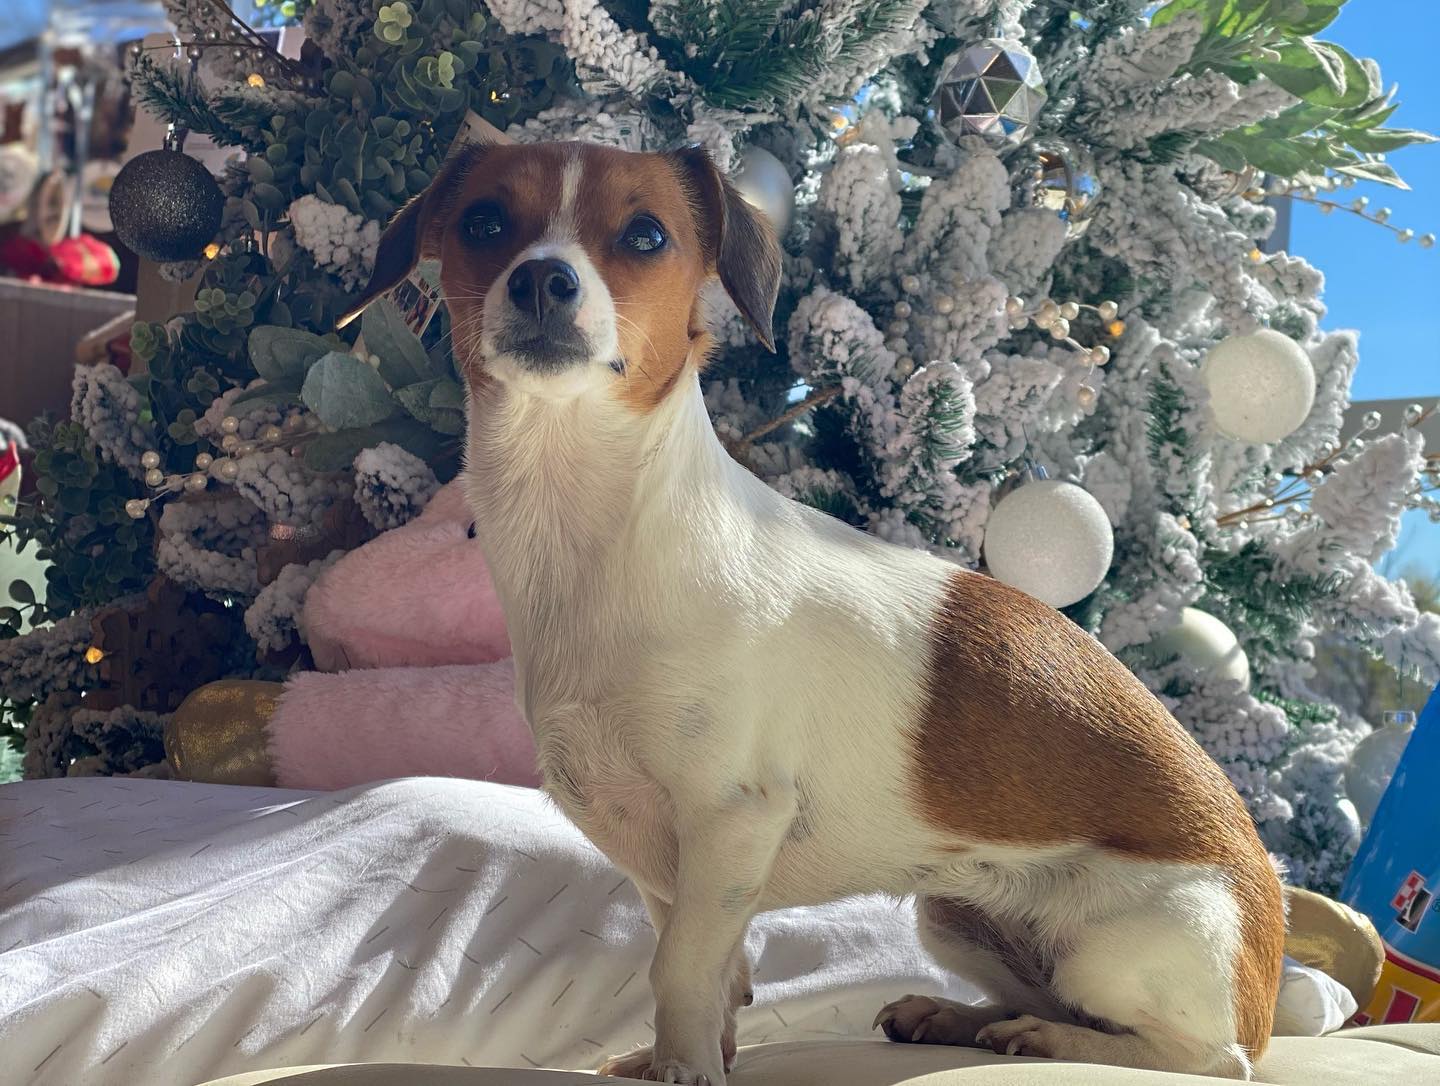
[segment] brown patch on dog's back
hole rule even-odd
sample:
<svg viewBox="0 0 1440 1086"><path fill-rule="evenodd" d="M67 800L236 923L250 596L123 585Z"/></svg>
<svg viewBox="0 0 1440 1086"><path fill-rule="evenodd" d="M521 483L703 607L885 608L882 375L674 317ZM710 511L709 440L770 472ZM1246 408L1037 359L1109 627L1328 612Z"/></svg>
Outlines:
<svg viewBox="0 0 1440 1086"><path fill-rule="evenodd" d="M1236 1011L1240 1042L1258 1057L1268 1039L1279 978L1284 935L1281 889L1245 806L1224 773L1133 674L1090 636L1052 609L1010 586L978 574L956 571L932 624L927 693L914 746L912 802L928 823L963 840L1034 846L1087 842L1121 857L1214 866L1228 874L1242 918L1242 947L1236 969Z"/></svg>

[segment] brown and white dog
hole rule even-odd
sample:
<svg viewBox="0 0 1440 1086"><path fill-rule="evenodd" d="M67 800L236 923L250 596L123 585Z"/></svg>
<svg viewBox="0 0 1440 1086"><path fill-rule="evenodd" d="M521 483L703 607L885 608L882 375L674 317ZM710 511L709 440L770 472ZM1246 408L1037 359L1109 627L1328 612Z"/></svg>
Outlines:
<svg viewBox="0 0 1440 1086"><path fill-rule="evenodd" d="M924 553L887 544L777 494L729 457L708 420L698 376L711 345L703 323L700 289L715 274L767 346L781 266L775 237L700 151L645 155L567 143L473 148L454 155L425 194L402 211L384 235L366 300L396 284L419 258L440 258L457 355L470 387L466 484L513 643L519 704L534 731L547 791L640 889L659 937L650 977L657 1005L655 1047L608 1061L608 1073L721 1086L735 1055L735 1008L750 998L742 935L755 912L874 891L916 896L921 935L938 960L983 988L991 1002L975 1007L914 995L884 1007L877 1021L894 1040L989 1045L1002 1052L1244 1077L1267 1043L1280 977L1284 923L1280 884L1240 799L1222 773L1149 692L1090 636L1022 592Z"/></svg>

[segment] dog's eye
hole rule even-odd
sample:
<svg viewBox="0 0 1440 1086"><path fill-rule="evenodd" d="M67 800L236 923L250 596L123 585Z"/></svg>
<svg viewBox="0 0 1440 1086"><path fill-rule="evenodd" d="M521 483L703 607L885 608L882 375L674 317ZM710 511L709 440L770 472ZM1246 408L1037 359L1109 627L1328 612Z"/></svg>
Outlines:
<svg viewBox="0 0 1440 1086"><path fill-rule="evenodd" d="M491 203L482 203L474 206L467 211L462 222L462 227L466 236L476 241L485 242L493 241L503 233L506 225L504 211L499 205Z"/></svg>
<svg viewBox="0 0 1440 1086"><path fill-rule="evenodd" d="M661 249L667 241L662 225L655 219L647 215L636 216L626 228L621 239L621 244L635 251L647 253Z"/></svg>

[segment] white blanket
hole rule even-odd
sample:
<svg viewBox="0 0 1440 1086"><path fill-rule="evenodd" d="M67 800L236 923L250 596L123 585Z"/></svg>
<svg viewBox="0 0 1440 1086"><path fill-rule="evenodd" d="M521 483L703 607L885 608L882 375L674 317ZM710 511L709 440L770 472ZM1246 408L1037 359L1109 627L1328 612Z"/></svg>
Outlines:
<svg viewBox="0 0 1440 1086"><path fill-rule="evenodd" d="M95 777L0 786L0 1082L63 1086L152 1083L181 1086L244 1070L309 1063L381 1060L579 1068L652 1039L653 1006L645 975L655 942L635 891L542 796L529 790L450 779L410 779L324 794ZM741 1042L866 1034L880 1005L911 990L974 999L976 993L939 970L917 946L909 904L869 898L759 917L749 935L758 1002L743 1013Z"/></svg>
<svg viewBox="0 0 1440 1086"><path fill-rule="evenodd" d="M653 1005L645 976L655 941L634 889L538 792L453 779L413 778L326 794L94 777L0 786L0 1082L45 1086L185 1086L250 1069L329 1062L392 1061L579 1068L653 1039ZM881 1004L911 991L974 1000L979 993L939 969L918 946L910 903L872 897L760 916L750 927L757 1004L742 1012L740 1042L866 1035ZM1355 1009L1352 998L1329 978L1289 968L1282 998L1298 1033L1334 1028Z"/></svg>

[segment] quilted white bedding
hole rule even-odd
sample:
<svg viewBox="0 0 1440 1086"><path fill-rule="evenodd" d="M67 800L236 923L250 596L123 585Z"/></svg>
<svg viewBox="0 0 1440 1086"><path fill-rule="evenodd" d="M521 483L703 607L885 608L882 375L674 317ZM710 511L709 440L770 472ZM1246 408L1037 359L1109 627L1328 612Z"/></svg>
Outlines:
<svg viewBox="0 0 1440 1086"><path fill-rule="evenodd" d="M409 779L320 794L96 777L0 786L0 1083L64 1086L192 1084L241 1070L314 1063L379 1060L578 1068L651 1039L652 1003L645 977L654 941L635 891L545 799L530 790L451 779ZM907 903L867 898L759 917L749 935L758 1002L742 1014L741 1042L867 1034L882 1003L912 990L975 999L976 993L941 972L918 948Z"/></svg>

